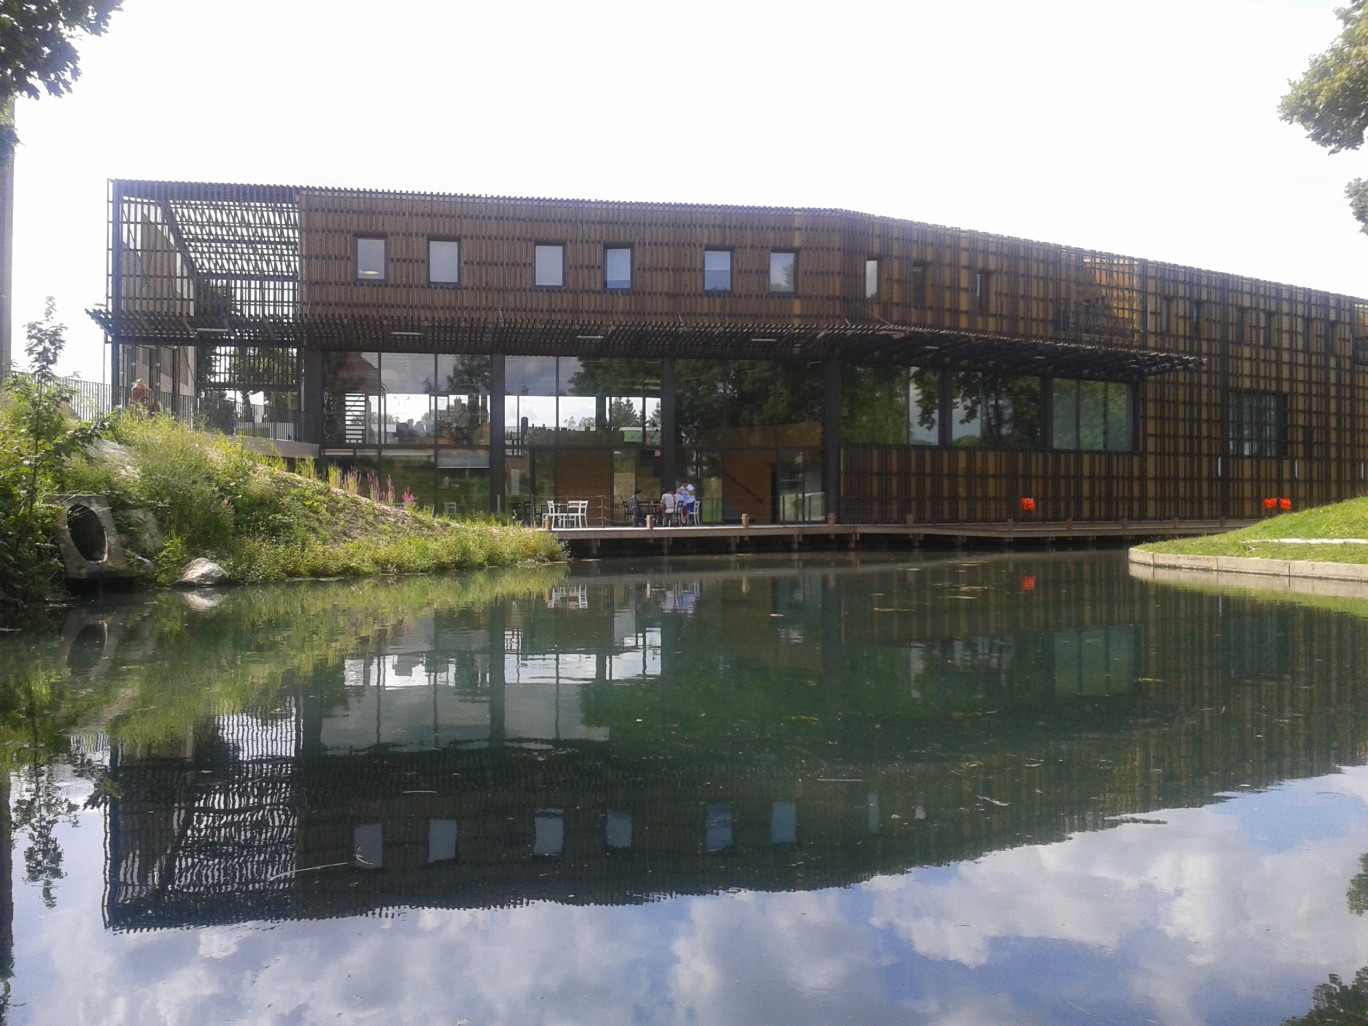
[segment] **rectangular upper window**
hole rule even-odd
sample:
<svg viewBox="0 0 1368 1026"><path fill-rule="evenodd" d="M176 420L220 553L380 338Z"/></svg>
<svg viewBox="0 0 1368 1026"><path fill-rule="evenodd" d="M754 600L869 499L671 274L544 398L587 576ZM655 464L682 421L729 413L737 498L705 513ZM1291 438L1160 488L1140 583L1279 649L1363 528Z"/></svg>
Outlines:
<svg viewBox="0 0 1368 1026"><path fill-rule="evenodd" d="M605 289L609 291L629 291L632 287L632 251L630 247L605 247L603 264Z"/></svg>
<svg viewBox="0 0 1368 1026"><path fill-rule="evenodd" d="M879 288L879 262L877 258L867 258L865 262L865 299L871 299L878 295Z"/></svg>
<svg viewBox="0 0 1368 1026"><path fill-rule="evenodd" d="M564 246L559 244L536 244L535 249L535 286L545 288L561 288L564 284Z"/></svg>
<svg viewBox="0 0 1368 1026"><path fill-rule="evenodd" d="M704 259L704 292L729 292L732 287L732 254L730 250L711 250L705 250Z"/></svg>
<svg viewBox="0 0 1368 1026"><path fill-rule="evenodd" d="M769 289L770 293L796 293L796 253L791 251L772 251L770 255L770 268Z"/></svg>
<svg viewBox="0 0 1368 1026"><path fill-rule="evenodd" d="M908 301L911 306L920 308L927 306L927 292L928 266L925 262L916 262L911 265L909 274Z"/></svg>
<svg viewBox="0 0 1368 1026"><path fill-rule="evenodd" d="M1282 394L1234 391L1228 394L1227 425L1227 451L1234 456L1269 457L1281 458L1287 456L1287 397Z"/></svg>
<svg viewBox="0 0 1368 1026"><path fill-rule="evenodd" d="M973 301L975 313L986 314L991 311L992 283L992 273L986 270L980 270L975 273Z"/></svg>
<svg viewBox="0 0 1368 1026"><path fill-rule="evenodd" d="M355 275L358 280L373 281L381 281L386 279L386 241L385 237L367 236L356 236L354 240Z"/></svg>
<svg viewBox="0 0 1368 1026"><path fill-rule="evenodd" d="M428 245L429 282L433 284L458 284L460 280L460 245L459 241L430 239Z"/></svg>
<svg viewBox="0 0 1368 1026"><path fill-rule="evenodd" d="M1152 334L1170 334L1172 330L1172 312L1174 304L1172 297L1150 294L1147 299L1146 331Z"/></svg>

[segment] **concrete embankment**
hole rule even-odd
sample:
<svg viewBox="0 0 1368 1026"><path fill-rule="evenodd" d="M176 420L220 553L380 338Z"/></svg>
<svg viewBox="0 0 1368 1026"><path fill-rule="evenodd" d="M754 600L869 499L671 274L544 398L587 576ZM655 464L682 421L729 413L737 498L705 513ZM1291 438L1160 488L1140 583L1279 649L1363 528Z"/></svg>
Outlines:
<svg viewBox="0 0 1368 1026"><path fill-rule="evenodd" d="M1129 551L1130 571L1133 576L1172 582L1205 584L1326 596L1368 598L1368 565L1347 563L1222 556L1183 555L1151 552L1132 547Z"/></svg>

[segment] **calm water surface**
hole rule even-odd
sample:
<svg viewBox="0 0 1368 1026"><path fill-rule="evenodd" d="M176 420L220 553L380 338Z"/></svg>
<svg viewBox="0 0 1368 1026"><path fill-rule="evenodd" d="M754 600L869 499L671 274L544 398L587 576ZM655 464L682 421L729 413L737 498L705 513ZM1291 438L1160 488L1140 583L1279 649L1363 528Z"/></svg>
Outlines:
<svg viewBox="0 0 1368 1026"><path fill-rule="evenodd" d="M72 612L60 635L0 637L0 746L10 763L2 942L9 948L6 1022L20 1023L847 1023L1004 1024L1363 1022L1362 1018L1307 1018L1319 1007L1364 1008L1368 995L1368 838L1368 604L1292 601L1131 580L1119 553L941 559L892 557L606 562L488 576L324 584L91 603Z"/></svg>

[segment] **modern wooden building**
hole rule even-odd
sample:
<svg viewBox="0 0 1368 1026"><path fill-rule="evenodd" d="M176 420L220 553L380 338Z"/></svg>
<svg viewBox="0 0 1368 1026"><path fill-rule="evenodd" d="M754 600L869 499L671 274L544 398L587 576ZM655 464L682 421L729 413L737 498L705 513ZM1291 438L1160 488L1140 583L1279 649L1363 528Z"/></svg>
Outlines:
<svg viewBox="0 0 1368 1026"><path fill-rule="evenodd" d="M1368 301L1153 261L838 210L507 198L292 187L112 181L107 307L91 311L113 346L114 385L126 390L140 377L161 392L195 396L200 414L227 430L278 437L334 463L387 478L439 510L526 512L544 499L589 499L592 523L616 519L635 488L649 498L685 480L701 495L702 521L805 522L987 521L1021 516L1024 497L1042 520L1255 517L1272 496L1304 507L1367 491Z"/></svg>

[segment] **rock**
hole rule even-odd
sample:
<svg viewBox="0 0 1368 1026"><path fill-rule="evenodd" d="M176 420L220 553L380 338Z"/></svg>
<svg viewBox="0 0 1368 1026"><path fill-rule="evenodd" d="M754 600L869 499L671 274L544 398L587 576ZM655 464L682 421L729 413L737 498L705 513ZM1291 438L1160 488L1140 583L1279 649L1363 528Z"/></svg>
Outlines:
<svg viewBox="0 0 1368 1026"><path fill-rule="evenodd" d="M226 573L219 565L208 559L201 557L193 560L183 568L177 582L179 586L200 587L211 587L220 583L225 579Z"/></svg>
<svg viewBox="0 0 1368 1026"><path fill-rule="evenodd" d="M136 480L139 475L131 450L120 444L107 439L98 439L89 446L87 450L92 457L104 460L114 464L119 474L126 479Z"/></svg>
<svg viewBox="0 0 1368 1026"><path fill-rule="evenodd" d="M127 510L116 513L116 521L120 528L120 538L125 550L149 556L154 555L159 552L164 544L164 537L154 514L145 510Z"/></svg>
<svg viewBox="0 0 1368 1026"><path fill-rule="evenodd" d="M193 612L210 612L219 606L224 601L225 595L223 591L210 591L186 592L180 596L187 609Z"/></svg>

